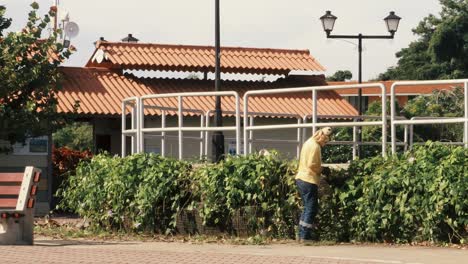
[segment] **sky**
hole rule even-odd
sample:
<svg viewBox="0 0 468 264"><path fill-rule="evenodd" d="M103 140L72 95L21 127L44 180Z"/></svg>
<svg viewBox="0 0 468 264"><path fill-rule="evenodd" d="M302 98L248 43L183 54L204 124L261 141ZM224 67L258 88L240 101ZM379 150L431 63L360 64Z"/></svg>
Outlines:
<svg viewBox="0 0 468 264"><path fill-rule="evenodd" d="M355 35L359 34L388 35L383 18L393 11L402 18L399 28L393 40L363 40L363 81L375 78L389 67L396 65L397 59L394 54L418 38L411 32L422 19L432 13L438 15L441 8L438 0L279 0L220 0L221 11L221 46L293 49L308 49L311 53L327 70L324 74L331 75L338 70L350 70L353 74L353 80L358 78L358 56L357 41L349 40L327 39L319 18L328 10L338 17L332 34ZM69 12L71 20L80 26L80 34L71 41L78 50L65 65L72 66L84 66L94 50L93 42L102 37L110 41L118 41L130 33L142 42L151 43L193 45L214 45L214 0L59 0L62 12ZM0 4L7 7L7 17L14 19L10 30L17 31L24 27L31 0L0 0ZM49 0L38 0L42 12L46 12L53 1Z"/></svg>

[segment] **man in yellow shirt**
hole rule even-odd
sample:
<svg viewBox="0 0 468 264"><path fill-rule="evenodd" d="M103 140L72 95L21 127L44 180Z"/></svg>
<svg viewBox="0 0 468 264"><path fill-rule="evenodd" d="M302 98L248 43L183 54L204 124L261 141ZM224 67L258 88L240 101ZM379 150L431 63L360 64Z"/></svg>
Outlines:
<svg viewBox="0 0 468 264"><path fill-rule="evenodd" d="M311 230L314 226L314 220L318 210L318 186L320 181L320 177L322 169L321 164L321 149L325 144L329 142L332 131L331 127L325 127L315 132L313 136L306 141L303 146L300 155L298 172L295 178L297 186L301 196L304 208L300 218L299 227L299 238L300 242L306 241L311 239Z"/></svg>

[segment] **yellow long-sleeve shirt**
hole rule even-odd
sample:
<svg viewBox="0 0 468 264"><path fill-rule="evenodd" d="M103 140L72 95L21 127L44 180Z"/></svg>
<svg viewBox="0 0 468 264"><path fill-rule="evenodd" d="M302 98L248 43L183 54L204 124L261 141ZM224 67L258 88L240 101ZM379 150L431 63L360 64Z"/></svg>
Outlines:
<svg viewBox="0 0 468 264"><path fill-rule="evenodd" d="M322 168L321 167L321 146L313 138L309 138L304 144L301 151L300 156L299 163L298 172L295 178L310 183L314 184L319 185L321 172Z"/></svg>

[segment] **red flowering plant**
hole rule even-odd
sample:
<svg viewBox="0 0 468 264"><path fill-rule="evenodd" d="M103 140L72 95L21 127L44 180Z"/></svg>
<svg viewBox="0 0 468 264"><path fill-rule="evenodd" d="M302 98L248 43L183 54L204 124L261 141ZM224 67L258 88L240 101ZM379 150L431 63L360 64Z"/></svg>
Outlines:
<svg viewBox="0 0 468 264"><path fill-rule="evenodd" d="M75 170L78 165L81 161L87 161L91 159L93 155L91 151L87 150L83 151L74 150L66 147L62 147L58 148L53 147L52 152L53 174L52 190L54 194L57 192L58 188L66 188L66 183L68 178ZM61 197L54 196L54 204L58 203Z"/></svg>

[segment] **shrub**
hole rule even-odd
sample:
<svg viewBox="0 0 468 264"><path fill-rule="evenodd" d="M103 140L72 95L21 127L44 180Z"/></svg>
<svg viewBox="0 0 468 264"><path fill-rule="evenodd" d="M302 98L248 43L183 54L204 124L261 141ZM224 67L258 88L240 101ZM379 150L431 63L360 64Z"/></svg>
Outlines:
<svg viewBox="0 0 468 264"><path fill-rule="evenodd" d="M78 165L80 161L84 160L88 160L92 157L92 153L88 150L82 151L73 150L69 148L65 147L61 147L59 148L53 148L52 152L53 174L58 177L64 176L67 172L73 172Z"/></svg>
<svg viewBox="0 0 468 264"><path fill-rule="evenodd" d="M468 151L461 147L450 147L429 142L424 146L417 147L414 151L384 159L378 157L353 163L347 173L352 177L339 192L339 198L344 212L344 218L349 220L349 236L351 240L366 241L380 241L403 242L421 241L444 242L466 242L468 222L468 175L465 168L468 163Z"/></svg>
<svg viewBox="0 0 468 264"><path fill-rule="evenodd" d="M188 202L190 194L187 177L190 167L188 163L151 154L139 154L123 158L110 156L101 154L96 156L89 162L83 162L77 167L75 176L69 178L67 189L60 190L60 194L63 198L61 207L70 209L82 216L88 218L95 224L108 229L121 230L143 230L151 232L170 232L174 230L177 213L181 206Z"/></svg>
<svg viewBox="0 0 468 264"><path fill-rule="evenodd" d="M62 147L60 148L53 148L52 153L53 178L52 187L52 193L55 194L60 187L67 188L64 184L69 176L73 174L80 161L87 161L92 158L92 153L89 151L79 151L70 149L66 147ZM60 197L54 197L54 203L53 207L55 207L55 204L60 202Z"/></svg>
<svg viewBox="0 0 468 264"><path fill-rule="evenodd" d="M267 156L253 154L246 156L229 156L223 161L217 164L209 164L196 169L195 178L199 185L198 191L202 207L200 211L206 224L220 224L229 227L234 216L241 210L248 210L246 215L250 217L247 228L254 233L267 233L273 236L288 237L294 236L294 228L297 217L299 200L295 189L294 174L295 166L286 161L280 159L278 154L275 152Z"/></svg>
<svg viewBox="0 0 468 264"><path fill-rule="evenodd" d="M226 230L236 232L236 218L247 218L246 222L238 221L249 234L257 234L283 238L294 237L301 205L294 178L297 163L280 159L276 152L270 155L227 156L225 160L217 164L203 164L194 169L189 163L166 158L151 154L139 154L123 158L98 155L89 162L80 163L76 171L76 176L69 179L69 188L61 191L64 198L62 205L106 228L152 232L174 232L178 213L195 205L205 225L222 227ZM321 183L319 190L321 208L317 217L319 235L322 240L353 241L416 242L421 241L466 243L468 226L468 174L465 168L468 163L468 150L462 147L452 147L428 142L410 152L385 158L377 157L352 162L347 170L335 171Z"/></svg>

